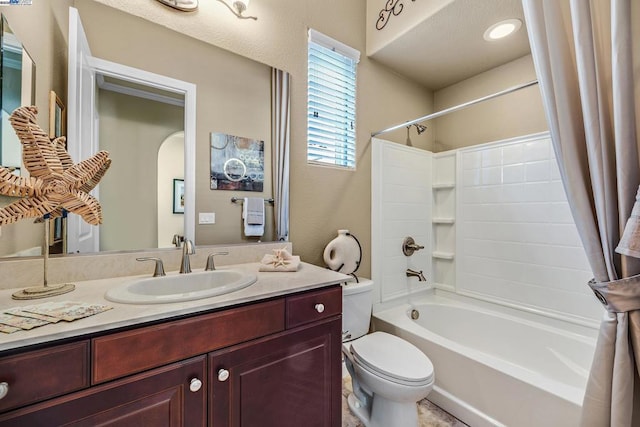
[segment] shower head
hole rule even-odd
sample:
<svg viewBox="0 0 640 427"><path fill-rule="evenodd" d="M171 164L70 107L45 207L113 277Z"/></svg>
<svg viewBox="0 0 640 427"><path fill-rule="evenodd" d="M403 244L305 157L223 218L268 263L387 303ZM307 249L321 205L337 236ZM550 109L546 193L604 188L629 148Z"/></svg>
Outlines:
<svg viewBox="0 0 640 427"><path fill-rule="evenodd" d="M408 131L411 127L411 126L415 126L417 130L417 134L419 135L426 131L427 130L427 126L422 125L418 124L414 124L407 126Z"/></svg>

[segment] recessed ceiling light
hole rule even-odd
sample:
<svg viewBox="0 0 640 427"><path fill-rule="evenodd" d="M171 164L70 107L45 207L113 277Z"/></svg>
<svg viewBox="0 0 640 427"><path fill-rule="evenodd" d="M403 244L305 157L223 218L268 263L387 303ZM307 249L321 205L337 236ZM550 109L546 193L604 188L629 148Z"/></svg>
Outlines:
<svg viewBox="0 0 640 427"><path fill-rule="evenodd" d="M517 31L521 27L522 23L519 19L509 19L507 20L501 21L491 26L485 31L483 36L485 40L489 41L493 41L504 38Z"/></svg>

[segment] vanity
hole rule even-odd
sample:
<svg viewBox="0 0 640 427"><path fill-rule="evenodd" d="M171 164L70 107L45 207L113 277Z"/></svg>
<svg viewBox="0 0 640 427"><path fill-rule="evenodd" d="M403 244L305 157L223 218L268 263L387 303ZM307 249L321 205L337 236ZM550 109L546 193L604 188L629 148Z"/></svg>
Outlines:
<svg viewBox="0 0 640 427"><path fill-rule="evenodd" d="M102 279L78 283L76 293L55 297L48 300L77 300L106 303L113 306L113 310L63 325L49 325L29 331L0 336L0 381L8 383L8 391L0 401L0 426L102 425L171 426L341 426L341 327L342 293L340 284L347 276L304 263L296 273L258 273L258 263L239 265L256 273L259 281L245 289L216 297L179 303L138 305L112 303L103 299L104 292L127 278ZM2 293L3 304L10 304Z"/></svg>

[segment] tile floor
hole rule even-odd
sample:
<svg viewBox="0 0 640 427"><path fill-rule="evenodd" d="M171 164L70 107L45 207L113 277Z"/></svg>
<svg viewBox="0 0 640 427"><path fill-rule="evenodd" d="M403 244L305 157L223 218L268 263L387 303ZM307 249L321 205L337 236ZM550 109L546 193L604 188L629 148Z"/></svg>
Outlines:
<svg viewBox="0 0 640 427"><path fill-rule="evenodd" d="M424 398L419 404L418 408L419 414L420 427L469 427L451 415L430 402ZM343 413L342 422L342 427L363 427L363 424L351 412L348 407L347 400L347 396L352 392L350 376L343 379L342 408Z"/></svg>

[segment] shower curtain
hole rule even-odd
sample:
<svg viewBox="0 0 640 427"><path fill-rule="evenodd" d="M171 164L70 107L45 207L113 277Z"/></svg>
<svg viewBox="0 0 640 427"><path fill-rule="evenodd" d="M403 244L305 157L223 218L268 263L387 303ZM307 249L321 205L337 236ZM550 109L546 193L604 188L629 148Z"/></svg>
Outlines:
<svg viewBox="0 0 640 427"><path fill-rule="evenodd" d="M289 237L289 162L290 140L290 75L285 71L273 68L272 73L272 157L273 183L275 233L277 241L288 241Z"/></svg>
<svg viewBox="0 0 640 427"><path fill-rule="evenodd" d="M618 255L614 251L631 210L640 180L638 153L639 136L636 129L640 107L640 83L634 83L634 73L640 73L640 3L636 0L523 0L532 53L556 155L569 202L594 275L599 298L607 310L603 319L584 401L581 426L640 426L640 380L638 374L640 363L640 276L639 260ZM624 300L624 308L612 303L609 297Z"/></svg>

